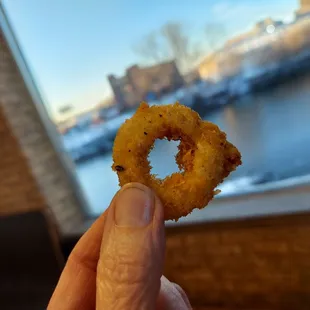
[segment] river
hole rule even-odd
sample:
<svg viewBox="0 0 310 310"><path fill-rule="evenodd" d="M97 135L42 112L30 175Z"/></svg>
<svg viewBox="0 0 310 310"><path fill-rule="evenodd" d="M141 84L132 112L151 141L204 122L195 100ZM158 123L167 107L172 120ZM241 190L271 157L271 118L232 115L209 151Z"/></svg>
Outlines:
<svg viewBox="0 0 310 310"><path fill-rule="evenodd" d="M310 174L310 75L307 76L299 77L279 86L260 93L251 94L233 103L206 115L204 119L209 120L217 124L221 129L227 133L228 139L238 147L242 154L244 164L231 174L230 179L237 179L243 176L267 174L271 181L302 175ZM94 215L99 214L108 206L109 202L118 188L118 182L116 174L111 169L112 161L110 153L77 166L77 174L89 205L89 214ZM152 171L163 177L177 170L174 159L177 149L177 143L163 141L159 141L150 155L151 164L155 167Z"/></svg>

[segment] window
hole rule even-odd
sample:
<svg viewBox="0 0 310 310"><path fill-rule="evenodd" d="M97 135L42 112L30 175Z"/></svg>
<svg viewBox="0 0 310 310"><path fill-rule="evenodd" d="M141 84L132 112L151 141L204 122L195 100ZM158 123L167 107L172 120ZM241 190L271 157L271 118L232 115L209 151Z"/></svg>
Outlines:
<svg viewBox="0 0 310 310"><path fill-rule="evenodd" d="M193 108L205 119L218 124L228 137L242 152L243 164L219 187L222 191L218 199L299 186L310 183L310 8L305 2L293 0L279 1L217 1L176 1L172 0L147 2L138 0L74 1L4 0L3 4L26 59L46 99L46 105L64 146L74 163L79 182L88 201L90 216L97 216L106 208L118 188L117 176L111 169L112 162L111 151L116 133L120 125L133 114L140 101L146 98L153 104L163 104L178 101ZM160 140L150 158L161 178L176 170L173 160L177 144L164 145Z"/></svg>

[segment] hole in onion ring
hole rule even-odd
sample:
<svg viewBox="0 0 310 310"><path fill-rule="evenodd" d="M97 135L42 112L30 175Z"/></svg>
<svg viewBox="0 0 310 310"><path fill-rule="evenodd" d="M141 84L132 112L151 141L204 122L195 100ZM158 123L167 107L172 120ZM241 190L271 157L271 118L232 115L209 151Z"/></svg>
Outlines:
<svg viewBox="0 0 310 310"><path fill-rule="evenodd" d="M150 153L148 159L152 168L151 170L151 174L156 175L157 178L161 180L172 174L177 172L181 172L176 162L175 157L178 152L178 146L180 142L179 140L175 141L169 141L166 139L155 139L154 147Z"/></svg>

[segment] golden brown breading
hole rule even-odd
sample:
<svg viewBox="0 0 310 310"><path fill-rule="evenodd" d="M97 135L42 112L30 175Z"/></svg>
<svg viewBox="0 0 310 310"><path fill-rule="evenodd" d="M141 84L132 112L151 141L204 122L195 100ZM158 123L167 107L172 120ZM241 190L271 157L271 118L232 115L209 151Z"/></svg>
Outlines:
<svg viewBox="0 0 310 310"><path fill-rule="evenodd" d="M202 120L198 114L189 108L177 103L169 105L149 107L146 103L142 103L134 115L121 126L115 139L113 150L113 169L118 175L120 186L133 182L139 182L153 189L164 204L165 220L176 220L190 213L193 209L205 207L217 192L216 187L226 177L241 164L241 156L237 148L226 140L226 135L216 125ZM180 140L179 151L175 158L181 172L175 173L161 180L150 174L151 168L148 158L149 152L153 147L155 139L164 139L173 140Z"/></svg>

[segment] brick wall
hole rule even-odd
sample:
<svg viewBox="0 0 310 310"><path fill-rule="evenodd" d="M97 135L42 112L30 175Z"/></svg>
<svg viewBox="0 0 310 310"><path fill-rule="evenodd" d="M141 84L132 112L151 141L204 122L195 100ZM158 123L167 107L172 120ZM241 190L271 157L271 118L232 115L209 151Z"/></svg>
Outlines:
<svg viewBox="0 0 310 310"><path fill-rule="evenodd" d="M212 307L220 309L280 309L295 310L310 309L310 214L290 215L272 218L236 221L232 222L207 224L195 227L171 228L167 230L167 256L165 268L165 275L171 280L181 285L187 292L193 305L201 306L201 309L208 309Z"/></svg>
<svg viewBox="0 0 310 310"><path fill-rule="evenodd" d="M126 72L132 84L136 90L139 95L141 96L141 100L143 100L146 93L150 91L154 91L155 93L160 92L165 89L172 91L177 87L180 87L184 82L174 61L170 62L163 63L149 67L139 67L135 66Z"/></svg>

